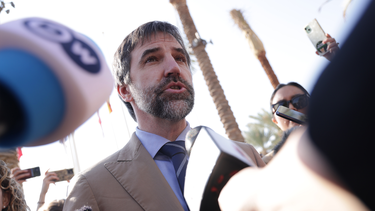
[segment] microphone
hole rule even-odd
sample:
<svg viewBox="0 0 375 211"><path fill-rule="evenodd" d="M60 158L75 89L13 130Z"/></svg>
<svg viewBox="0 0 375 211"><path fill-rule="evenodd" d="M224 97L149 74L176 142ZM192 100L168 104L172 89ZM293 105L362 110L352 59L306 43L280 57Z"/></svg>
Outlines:
<svg viewBox="0 0 375 211"><path fill-rule="evenodd" d="M51 143L67 136L97 111L109 97L112 91L114 82L110 70L100 49L91 39L57 22L41 18L25 18L0 25L0 148L7 148L21 146L36 146Z"/></svg>
<svg viewBox="0 0 375 211"><path fill-rule="evenodd" d="M185 146L189 155L189 159L186 171L184 196L190 210L208 210L219 211L220 209L218 202L218 198L221 191L225 185L233 175L244 168L251 166L256 168L256 166L250 157L233 141L225 138L218 134L210 128L203 126L199 126L190 130L186 136Z"/></svg>

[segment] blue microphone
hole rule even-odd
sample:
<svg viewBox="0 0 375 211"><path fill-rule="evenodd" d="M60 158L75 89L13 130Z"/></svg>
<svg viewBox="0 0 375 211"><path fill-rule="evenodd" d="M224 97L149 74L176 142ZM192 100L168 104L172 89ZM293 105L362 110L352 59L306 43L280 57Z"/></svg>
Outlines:
<svg viewBox="0 0 375 211"><path fill-rule="evenodd" d="M0 148L7 148L21 146L36 146L51 143L67 136L94 114L109 97L112 91L114 82L110 71L100 50L94 42L85 36L59 23L50 20L39 18L25 18L0 25Z"/></svg>

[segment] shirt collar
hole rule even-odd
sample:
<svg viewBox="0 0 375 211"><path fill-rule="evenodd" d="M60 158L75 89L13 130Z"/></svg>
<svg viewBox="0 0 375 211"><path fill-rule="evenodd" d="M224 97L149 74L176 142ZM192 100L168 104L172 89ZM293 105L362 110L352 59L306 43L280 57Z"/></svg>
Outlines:
<svg viewBox="0 0 375 211"><path fill-rule="evenodd" d="M153 159L162 146L168 142L170 142L171 141L167 139L158 135L143 131L137 127L135 132L138 138L149 153L152 157ZM187 121L187 125L180 135L179 135L175 141L185 141L186 135L190 130L191 129L189 124Z"/></svg>

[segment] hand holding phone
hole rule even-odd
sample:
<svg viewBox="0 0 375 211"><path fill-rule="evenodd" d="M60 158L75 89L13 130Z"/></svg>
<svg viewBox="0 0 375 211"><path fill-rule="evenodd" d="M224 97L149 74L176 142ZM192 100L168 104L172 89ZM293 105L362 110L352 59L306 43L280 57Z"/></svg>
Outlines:
<svg viewBox="0 0 375 211"><path fill-rule="evenodd" d="M281 117L297 123L300 124L305 124L307 120L307 116L304 114L294 110L288 108L283 106L279 106L277 110L276 111L276 115L280 116Z"/></svg>
<svg viewBox="0 0 375 211"><path fill-rule="evenodd" d="M62 181L69 180L74 176L74 172L72 168L70 169L66 169L57 171L53 171L49 173L55 173L58 178L60 179L57 180L53 180L56 182Z"/></svg>
<svg viewBox="0 0 375 211"><path fill-rule="evenodd" d="M11 178L13 178L17 183L21 184L26 181L26 177L28 177L30 175L28 171L26 170L22 170L18 167L16 167L11 169Z"/></svg>
<svg viewBox="0 0 375 211"><path fill-rule="evenodd" d="M21 169L17 167L12 169L11 170L11 177L17 181L17 182L21 184L26 181L26 179L32 178L35 177L40 176L40 168L38 167L27 169L21 170Z"/></svg>
<svg viewBox="0 0 375 211"><path fill-rule="evenodd" d="M323 43L324 40L327 39L326 34L316 19L314 19L314 20L304 27L305 32L320 56L322 56L329 52L327 49L327 48L330 43Z"/></svg>

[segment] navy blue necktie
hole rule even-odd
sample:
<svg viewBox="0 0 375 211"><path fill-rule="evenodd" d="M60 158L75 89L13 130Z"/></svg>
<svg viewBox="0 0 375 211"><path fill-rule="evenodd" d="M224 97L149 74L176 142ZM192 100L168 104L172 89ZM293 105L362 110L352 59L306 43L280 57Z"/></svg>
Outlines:
<svg viewBox="0 0 375 211"><path fill-rule="evenodd" d="M171 158L173 164L175 169L176 174L182 193L184 193L184 184L186 171L187 163L187 154L185 148L185 142L183 141L176 141L172 142L169 142L164 145L160 150L161 152Z"/></svg>

